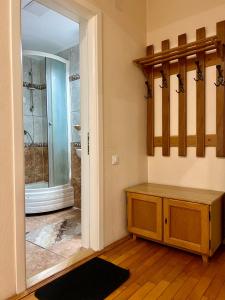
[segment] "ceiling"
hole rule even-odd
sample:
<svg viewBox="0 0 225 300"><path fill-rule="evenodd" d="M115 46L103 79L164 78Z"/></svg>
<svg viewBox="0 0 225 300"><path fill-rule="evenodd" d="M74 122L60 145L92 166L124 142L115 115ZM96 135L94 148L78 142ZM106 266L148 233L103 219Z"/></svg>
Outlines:
<svg viewBox="0 0 225 300"><path fill-rule="evenodd" d="M41 51L50 53L55 54L78 44L79 44L79 24L38 3L34 1L28 0L22 0L22 44L24 50L30 50Z"/></svg>

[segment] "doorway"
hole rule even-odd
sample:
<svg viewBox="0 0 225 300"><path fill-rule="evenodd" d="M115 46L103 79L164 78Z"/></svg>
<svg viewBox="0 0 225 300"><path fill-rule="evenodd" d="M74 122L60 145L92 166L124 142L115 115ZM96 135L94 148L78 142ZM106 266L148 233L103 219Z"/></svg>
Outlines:
<svg viewBox="0 0 225 300"><path fill-rule="evenodd" d="M82 155L81 139L82 127L88 128L88 110L84 111L85 117L81 125L80 76L80 24L37 2L23 0L22 5L22 10L23 82L23 100L25 183L26 263L26 277L29 282L32 278L62 262L66 259L77 256L86 251L89 245L82 245L81 218L81 173L82 167L81 158L85 159L85 166L89 165L89 155ZM89 181L89 170L86 166L83 172L87 190ZM87 214L84 210L83 215L87 219ZM84 107L88 108L88 102Z"/></svg>
<svg viewBox="0 0 225 300"><path fill-rule="evenodd" d="M82 152L81 159L82 167L81 178L82 182L81 193L82 203L81 216L82 246L86 248L90 248L96 251L102 249L104 244L103 241L104 232L103 219L103 127L102 82L102 14L99 9L87 2L80 3L80 0L37 0L37 2L71 19L80 24L80 76L82 79L80 80L81 116L82 131L81 138ZM15 234L15 260L16 294L21 293L28 287L63 270L83 258L65 260L63 264L57 265L57 268L47 271L44 276L37 278L36 282L26 282L25 267L25 228L24 224L25 206L24 184L25 184L23 159L24 155L24 140L23 117L22 109L23 105L23 96L21 86L23 80L22 76L21 21L21 9L22 1L12 1L10 6L11 18L11 59L13 71L11 84L12 98L12 117L13 121L12 134L12 158L14 166L11 178L12 185L14 189L13 193ZM85 124L83 120L86 109L89 114L89 127L85 129ZM90 171L88 181L85 177L87 167ZM88 153L88 132L89 134L89 160L85 159ZM88 64L88 70L85 68Z"/></svg>

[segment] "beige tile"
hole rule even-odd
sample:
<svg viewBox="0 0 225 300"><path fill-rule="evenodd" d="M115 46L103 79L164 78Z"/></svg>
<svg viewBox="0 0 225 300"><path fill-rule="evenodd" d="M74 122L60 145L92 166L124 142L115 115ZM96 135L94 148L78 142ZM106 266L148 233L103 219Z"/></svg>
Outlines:
<svg viewBox="0 0 225 300"><path fill-rule="evenodd" d="M43 248L48 249L58 243L65 240L66 241L68 240L79 239L81 234L81 225L80 220L77 219L75 215L70 217L64 218L57 222L45 225L38 228L26 234L26 240Z"/></svg>
<svg viewBox="0 0 225 300"><path fill-rule="evenodd" d="M34 216L27 216L26 219L26 232L29 232L45 225L54 223L59 221L66 217L75 216L77 217L77 220L80 220L81 212L79 209L74 208L70 208L65 210L64 210L47 214Z"/></svg>
<svg viewBox="0 0 225 300"><path fill-rule="evenodd" d="M79 236L77 239L65 240L63 240L59 242L48 248L48 250L52 251L53 252L66 258L70 257L70 256L74 255L79 252L82 251L81 243L81 239Z"/></svg>
<svg viewBox="0 0 225 300"><path fill-rule="evenodd" d="M63 233L62 239L49 246L46 243L46 247L39 247L44 245L44 243L38 245L34 243L36 238L32 244L32 234L38 233L38 230L40 230L48 225L53 225L57 223L66 219L75 219L79 225L81 221L81 211L78 209L72 208L68 209L48 214L32 216L26 217L26 231L32 233L27 236L31 242L27 241L26 244L26 252L27 278L28 278L45 270L63 261L64 259L77 254L83 251L83 249L81 246L81 236L72 235L71 232L72 227L68 229L68 232ZM57 233L53 232L54 236Z"/></svg>
<svg viewBox="0 0 225 300"><path fill-rule="evenodd" d="M76 147L74 143L72 143L71 146L71 164L72 180L72 184L74 188L74 206L80 208L81 206L81 160L77 155L76 151Z"/></svg>
<svg viewBox="0 0 225 300"><path fill-rule="evenodd" d="M40 272L53 266L63 261L64 257L61 256L54 253L50 251L37 246L29 242L26 242L26 272L27 278L29 278L36 274L40 273Z"/></svg>

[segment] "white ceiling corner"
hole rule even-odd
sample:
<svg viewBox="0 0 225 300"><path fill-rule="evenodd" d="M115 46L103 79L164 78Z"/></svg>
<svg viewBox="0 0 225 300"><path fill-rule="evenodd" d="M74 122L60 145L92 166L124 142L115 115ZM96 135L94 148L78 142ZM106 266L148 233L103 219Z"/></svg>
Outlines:
<svg viewBox="0 0 225 300"><path fill-rule="evenodd" d="M26 0L22 0L22 39L23 49L30 50L41 51L56 54L64 50L72 47L79 44L79 24L61 15L54 11L49 9L38 3L34 1Z"/></svg>

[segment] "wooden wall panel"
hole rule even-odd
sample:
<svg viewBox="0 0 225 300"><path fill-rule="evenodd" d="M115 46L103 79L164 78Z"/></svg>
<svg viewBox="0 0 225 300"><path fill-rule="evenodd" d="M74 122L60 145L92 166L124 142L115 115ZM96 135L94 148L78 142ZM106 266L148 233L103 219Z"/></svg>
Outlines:
<svg viewBox="0 0 225 300"><path fill-rule="evenodd" d="M205 66L208 67L213 66L220 63L220 60L216 52L212 52L214 53L206 53L205 56ZM196 70L196 66L195 64L196 58L194 57L190 58L187 58L187 62L186 63L188 72L191 71ZM170 75L173 75L178 73L179 71L179 67L178 62L171 62L170 67ZM161 76L160 72L161 68L160 66L156 66L154 69L154 78L156 79L161 77Z"/></svg>
<svg viewBox="0 0 225 300"><path fill-rule="evenodd" d="M197 140L196 155L200 157L204 157L205 155L205 53L203 52L197 54L196 59L199 63L200 68L202 72L203 79L201 80L196 81L196 128ZM206 34L205 27L201 28L196 30L196 40L200 40L206 37ZM198 75L196 71L196 78L197 76Z"/></svg>
<svg viewBox="0 0 225 300"><path fill-rule="evenodd" d="M205 136L205 146L208 147L216 147L216 134L209 134ZM187 147L196 147L197 145L197 139L196 135L190 135L188 136L187 137ZM170 147L178 147L179 142L178 137L179 136L171 136L170 139ZM155 147L162 147L162 137L156 136L154 139L154 143Z"/></svg>
<svg viewBox="0 0 225 300"><path fill-rule="evenodd" d="M147 97L147 153L149 156L153 156L154 154L154 74L153 67L150 67L148 70L147 75L147 77L146 75L150 88L150 94L148 99ZM147 56L152 56L154 53L154 49L153 45L151 45L147 47L147 51L146 52Z"/></svg>
<svg viewBox="0 0 225 300"><path fill-rule="evenodd" d="M221 86L217 87L216 98L216 122L217 140L217 144L216 151L217 157L224 157L225 155L225 88L222 84ZM220 39L222 43L225 43L225 21L223 21L217 23L217 35L219 39ZM218 51L219 56L221 60L221 64L223 72L223 76L224 75L225 69L225 62L224 49L223 47L222 51Z"/></svg>
<svg viewBox="0 0 225 300"><path fill-rule="evenodd" d="M179 73L184 86L184 91L179 91L179 106L178 104L179 109L179 113L178 120L179 120L178 129L179 142L178 149L179 156L186 156L187 152L187 83L186 62L186 57L182 58L180 58L178 62L179 64ZM187 43L187 39L186 34L183 34L178 36L178 44L179 46L184 45Z"/></svg>
<svg viewBox="0 0 225 300"><path fill-rule="evenodd" d="M217 34L206 38L206 31L205 26L196 30L196 40L187 44L187 39L186 34L178 35L178 46L170 48L169 39L162 41L161 45L162 51L154 54L153 45L147 47L147 55L134 61L143 71L147 79L148 86L147 119L147 151L148 155L154 155L154 147L162 147L162 156L170 156L170 147L178 147L179 156L187 156L187 147L196 147L196 157L205 157L205 147L216 147L216 153L217 157L225 157L225 54L225 21L217 22ZM206 93L205 68L211 66L217 65L217 79L215 78L217 88L216 93L216 134L206 135L206 105L205 101ZM196 135L187 136L187 71L196 70ZM178 111L178 136L170 136L170 76L177 73L179 98ZM154 130L154 79L162 77L162 137L155 137Z"/></svg>
<svg viewBox="0 0 225 300"><path fill-rule="evenodd" d="M163 156L169 156L170 154L170 66L169 62L167 62L162 64L162 69L167 81L167 87L162 88L162 152ZM162 43L161 48L162 46L162 51L169 49L169 40L163 40Z"/></svg>

